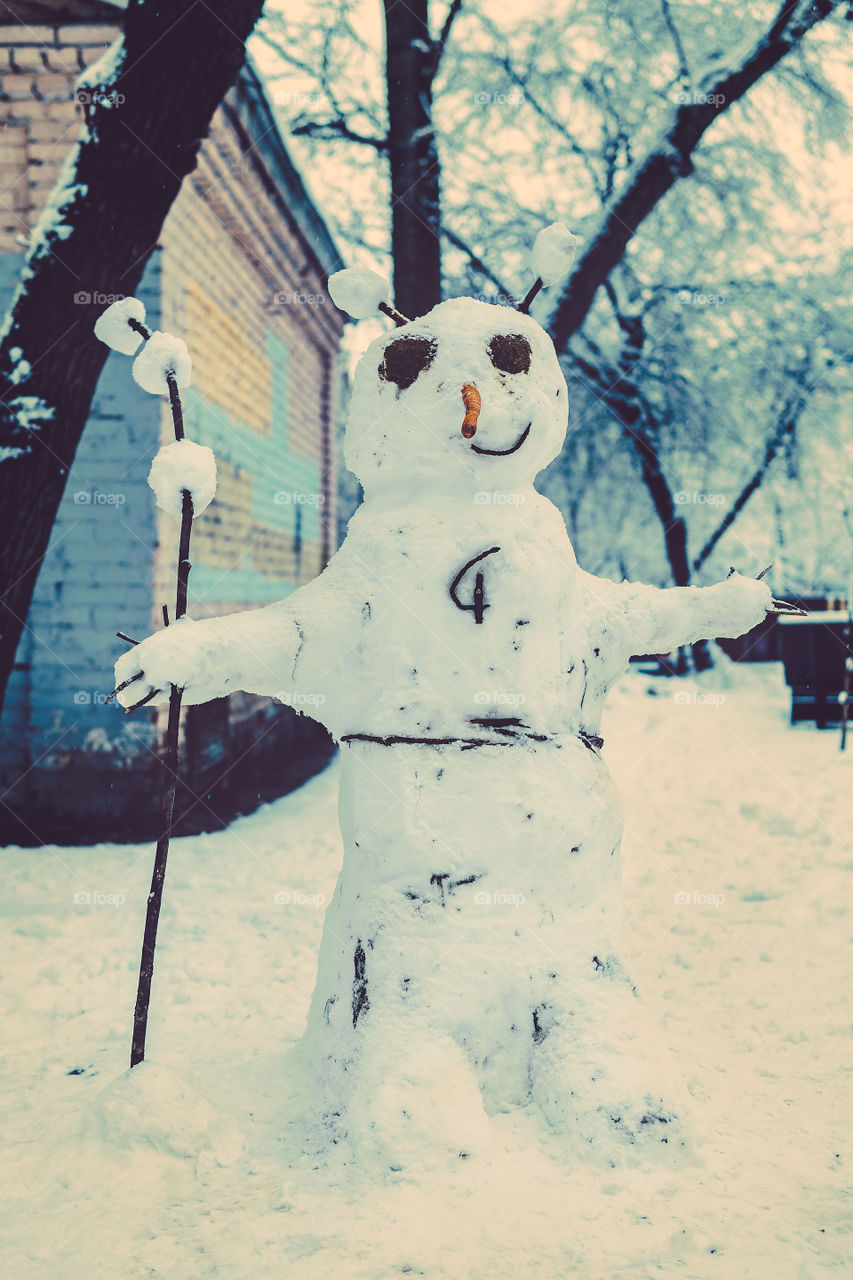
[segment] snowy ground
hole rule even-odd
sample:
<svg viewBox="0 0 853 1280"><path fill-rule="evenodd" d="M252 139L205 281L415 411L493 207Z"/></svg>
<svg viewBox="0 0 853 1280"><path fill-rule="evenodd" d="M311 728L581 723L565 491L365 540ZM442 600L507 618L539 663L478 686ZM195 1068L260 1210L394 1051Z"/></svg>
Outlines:
<svg viewBox="0 0 853 1280"><path fill-rule="evenodd" d="M778 667L717 670L697 685L630 677L613 696L605 727L607 757L621 784L626 814L625 862L633 977L676 1050L692 1096L699 1162L677 1173L565 1167L556 1149L535 1150L523 1116L495 1118L491 1153L446 1173L366 1179L346 1169L293 1175L279 1147L283 1050L300 1034L312 988L322 917L339 866L335 765L303 789L214 835L177 841L170 857L144 1087L157 1113L132 1124L120 1082L104 1099L97 1096L124 1072L152 850L148 845L6 851L1 859L3 1062L0 1084L7 1111L0 1190L8 1219L0 1272L17 1280L111 1280L168 1276L170 1280L421 1276L451 1280L578 1276L590 1280L635 1276L799 1280L841 1274L853 1265L848 1180L850 1153L850 895L853 751L839 755L837 734L787 726L787 700ZM104 1117L123 1116L124 1134Z"/></svg>

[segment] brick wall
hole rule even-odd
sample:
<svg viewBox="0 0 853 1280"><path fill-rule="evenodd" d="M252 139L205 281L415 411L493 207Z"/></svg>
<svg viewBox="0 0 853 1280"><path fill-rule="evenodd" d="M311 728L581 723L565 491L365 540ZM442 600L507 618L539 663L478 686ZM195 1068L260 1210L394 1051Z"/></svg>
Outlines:
<svg viewBox="0 0 853 1280"><path fill-rule="evenodd" d="M60 166L81 121L75 94L75 81L80 72L98 58L118 34L117 26L52 26L0 25L0 127L3 143L0 153L0 253L19 253L55 181Z"/></svg>
<svg viewBox="0 0 853 1280"><path fill-rule="evenodd" d="M306 253L294 234L275 226L275 211L252 165L243 156L224 113L218 114L197 171L185 185L164 227L164 326L185 334L194 354L193 386L184 397L188 431L216 451L220 477L217 498L196 524L192 594L201 611L215 613L244 604L261 604L280 597L320 572L330 554L335 511L334 477L326 454L331 442L331 421L324 423L321 400L338 337L334 322L316 314L328 305L321 277L304 270L300 277L292 263L302 266ZM164 547L176 534L165 518L162 531ZM172 573L171 544L161 567L166 578ZM163 439L171 432L170 420L164 404Z"/></svg>
<svg viewBox="0 0 853 1280"><path fill-rule="evenodd" d="M278 600L321 571L335 547L335 470L331 460L334 407L330 374L340 336L339 321L325 294L323 274L296 226L289 225L277 206L270 177L260 157L249 152L237 126L240 85L217 114L197 168L183 188L164 226L163 326L184 334L194 355L193 385L183 397L188 435L212 447L217 457L217 498L194 524L190 600L193 617L213 616ZM193 813L226 814L243 795L268 796L288 782L301 781L330 751L329 739L312 722L266 700L235 695L226 704L189 710L186 730ZM179 522L160 512L155 578L160 595L173 580ZM171 438L171 418L163 403L161 439Z"/></svg>
<svg viewBox="0 0 853 1280"><path fill-rule="evenodd" d="M193 386L185 394L186 431L218 454L218 498L194 524L189 608L197 618L277 600L320 571L336 545L333 446L335 399L333 374L341 320L325 296L323 266L303 208L296 218L259 148L252 145L248 90L240 81L215 117L197 166L174 204L140 289L152 325L184 335L194 356ZM156 830L156 757L166 714L147 709L127 718L103 702L117 651L116 629L140 636L159 626L162 602L173 608L178 522L156 508L146 479L157 444L173 438L168 404L136 389L126 357L108 358L41 571L10 691L0 755L0 839L144 838ZM0 26L0 116L4 138L0 212L0 302L9 298L31 228L74 138L79 120L73 80L113 39L110 27L16 28ZM329 754L330 743L318 726L266 700L238 696L186 714L186 830L212 826L303 779Z"/></svg>

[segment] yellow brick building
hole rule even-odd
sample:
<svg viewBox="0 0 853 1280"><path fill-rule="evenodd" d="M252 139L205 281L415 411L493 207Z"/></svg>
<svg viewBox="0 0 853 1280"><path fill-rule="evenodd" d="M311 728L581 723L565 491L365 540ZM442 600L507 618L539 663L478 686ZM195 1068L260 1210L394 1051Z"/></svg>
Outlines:
<svg viewBox="0 0 853 1280"><path fill-rule="evenodd" d="M183 335L193 355L193 384L184 397L187 434L214 449L218 464L218 497L194 524L189 612L197 618L268 603L321 572L336 545L336 363L343 320L326 295L326 278L341 264L336 248L288 155L258 77L248 65L216 113L195 170L184 182L137 292L145 301L151 326ZM45 559L8 696L0 758L0 836L23 841L146 837L156 831L157 758L164 726L162 713L146 709L129 718L104 702L119 645L113 633L146 634L160 625L162 602L173 602L178 522L156 508L146 477L152 456L173 435L168 404L138 390L125 357L111 355L105 367ZM120 34L121 11L105 3L41 0L0 7L0 302L10 300L31 231L81 123L75 78ZM212 827L301 781L329 756L332 744L314 723L273 702L237 695L186 714L183 830ZM114 282L92 280L82 292L109 296Z"/></svg>

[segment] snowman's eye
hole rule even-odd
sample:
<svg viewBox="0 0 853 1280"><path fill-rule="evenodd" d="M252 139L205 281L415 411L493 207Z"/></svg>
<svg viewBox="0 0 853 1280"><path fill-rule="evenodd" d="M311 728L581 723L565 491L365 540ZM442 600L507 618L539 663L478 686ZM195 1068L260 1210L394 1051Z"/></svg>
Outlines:
<svg viewBox="0 0 853 1280"><path fill-rule="evenodd" d="M427 369L433 361L437 346L435 339L426 337L408 336L393 340L385 349L379 375L382 379L392 382L400 389L406 389L412 385L420 373Z"/></svg>
<svg viewBox="0 0 853 1280"><path fill-rule="evenodd" d="M529 342L522 335L516 334L509 335L496 335L491 339L488 349L490 358L494 367L500 371L515 374L529 372L531 357L531 350Z"/></svg>

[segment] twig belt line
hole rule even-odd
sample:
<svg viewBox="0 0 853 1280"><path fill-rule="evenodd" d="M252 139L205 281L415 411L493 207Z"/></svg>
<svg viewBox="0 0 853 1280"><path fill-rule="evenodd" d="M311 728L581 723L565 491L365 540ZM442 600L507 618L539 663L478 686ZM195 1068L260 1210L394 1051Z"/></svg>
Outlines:
<svg viewBox="0 0 853 1280"><path fill-rule="evenodd" d="M364 733L350 733L341 736L340 742L369 742L387 746L401 745L460 746L463 751L484 746L505 745L509 742L525 739L536 742L547 742L556 740L557 734L538 734L516 727L511 730L504 725L495 725L496 731L502 735L500 738L467 738L451 736L443 737L392 735L381 736ZM575 735L588 749L598 754L603 747L604 741L602 737L580 731Z"/></svg>

